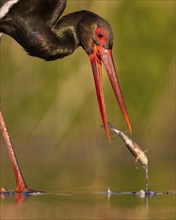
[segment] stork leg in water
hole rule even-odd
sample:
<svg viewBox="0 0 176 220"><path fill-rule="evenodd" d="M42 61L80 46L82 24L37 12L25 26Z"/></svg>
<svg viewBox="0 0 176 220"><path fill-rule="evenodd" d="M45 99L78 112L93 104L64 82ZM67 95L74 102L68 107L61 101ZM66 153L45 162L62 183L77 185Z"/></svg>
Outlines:
<svg viewBox="0 0 176 220"><path fill-rule="evenodd" d="M16 187L15 191L18 192L32 192L33 190L28 189L27 185L23 177L22 173L18 164L18 162L12 145L7 129L2 113L2 111L0 111L0 130L2 134L5 144L7 147L8 152L12 165L12 166L16 181ZM6 189L1 187L0 192L2 191L2 192L6 191Z"/></svg>

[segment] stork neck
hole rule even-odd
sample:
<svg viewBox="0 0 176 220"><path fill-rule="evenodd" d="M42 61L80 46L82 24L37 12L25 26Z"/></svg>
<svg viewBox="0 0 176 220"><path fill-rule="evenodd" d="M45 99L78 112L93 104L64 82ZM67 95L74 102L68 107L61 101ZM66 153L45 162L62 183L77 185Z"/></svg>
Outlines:
<svg viewBox="0 0 176 220"><path fill-rule="evenodd" d="M5 16L0 22L0 32L10 35L13 38L24 48L29 55L41 58L47 60L54 60L68 55L73 53L75 49L79 46L79 42L76 34L75 27L73 24L67 26L66 22L58 22L53 28L39 20L38 22L34 19L27 20L20 16L16 16L16 19L13 19L9 16Z"/></svg>

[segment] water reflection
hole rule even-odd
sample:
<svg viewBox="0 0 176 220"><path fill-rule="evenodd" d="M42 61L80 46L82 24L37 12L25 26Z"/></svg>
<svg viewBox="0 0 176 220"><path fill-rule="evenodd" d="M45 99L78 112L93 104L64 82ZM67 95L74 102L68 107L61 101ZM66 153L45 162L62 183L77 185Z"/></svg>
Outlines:
<svg viewBox="0 0 176 220"><path fill-rule="evenodd" d="M28 193L23 194L11 192L1 194L1 211L1 218L4 219L52 219L117 219L131 219L132 216L135 219L175 219L175 203L174 205L175 197L175 192L150 192L150 195L145 193L145 198L141 197L141 191L135 192L115 192L108 188L107 191L87 193L88 192L69 192L47 193Z"/></svg>
<svg viewBox="0 0 176 220"><path fill-rule="evenodd" d="M37 192L29 192L17 193L13 191L3 191L5 192L0 192L0 197L1 199L5 199L10 197L15 198L16 203L20 204L26 201L26 199L32 196L34 196L43 195L47 193L36 191Z"/></svg>
<svg viewBox="0 0 176 220"><path fill-rule="evenodd" d="M33 192L29 192L17 193L13 191L10 191L0 192L0 197L1 199L5 199L11 197L12 197L16 198L16 202L19 203L24 202L26 198L43 195L47 196L47 195L68 196L83 195L107 195L108 200L110 200L111 196L116 195L128 195L135 196L139 198L149 198L161 195L172 195L176 194L176 192L173 191L169 192L156 192L148 190L149 189L145 190L141 189L140 191L126 192L117 192L111 191L110 187L108 187L107 191L101 192L83 193L75 192L68 192L50 193L38 191Z"/></svg>

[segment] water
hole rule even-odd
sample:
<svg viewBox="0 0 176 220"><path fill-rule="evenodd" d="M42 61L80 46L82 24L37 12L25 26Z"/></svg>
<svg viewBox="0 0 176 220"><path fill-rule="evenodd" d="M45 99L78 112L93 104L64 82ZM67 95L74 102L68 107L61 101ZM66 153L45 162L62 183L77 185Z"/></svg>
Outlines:
<svg viewBox="0 0 176 220"><path fill-rule="evenodd" d="M136 192L115 192L109 191L109 194L107 191L101 192L91 192L75 191L70 192L66 192L60 191L61 192L39 194L31 196L22 196L20 201L18 197L19 195L12 194L5 198L1 199L1 219L5 220L6 219L32 219L30 220L39 219L47 220L50 219L111 219L175 219L175 195L171 194L163 194L157 193L155 196L142 198L137 196Z"/></svg>

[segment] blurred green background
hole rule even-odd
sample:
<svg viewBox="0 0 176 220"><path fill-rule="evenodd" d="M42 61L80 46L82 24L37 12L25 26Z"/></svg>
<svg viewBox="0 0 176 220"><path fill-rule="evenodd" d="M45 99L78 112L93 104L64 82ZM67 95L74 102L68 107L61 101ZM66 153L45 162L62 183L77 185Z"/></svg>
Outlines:
<svg viewBox="0 0 176 220"><path fill-rule="evenodd" d="M4 36L1 41L1 106L15 150L25 178L30 188L38 189L46 191L55 191L61 189L69 189L76 187L93 188L99 190L105 186L110 186L115 190L123 191L138 190L145 187L144 171L140 164L134 162L135 160L118 137L112 138L112 144L109 144L104 132L100 127L101 122L90 64L87 56L81 47L74 54L63 59L52 62L47 62L27 55L20 46L10 37ZM115 37L113 49L113 55L124 97L133 127L133 138L144 150L148 150L146 154L149 160L149 187L153 190L162 191L175 190L175 61L175 13L174 9L175 1L68 1L64 14L84 9L93 11L108 20L112 27ZM123 131L127 129L106 74L104 70L104 90L108 119L114 126ZM11 165L2 139L1 142L1 185L14 189L14 179L11 169Z"/></svg>

